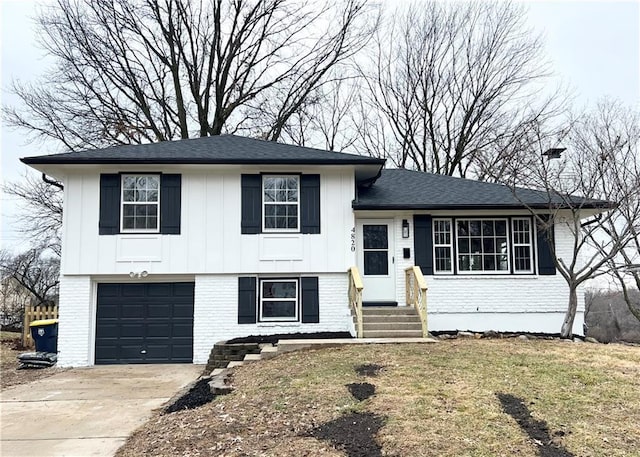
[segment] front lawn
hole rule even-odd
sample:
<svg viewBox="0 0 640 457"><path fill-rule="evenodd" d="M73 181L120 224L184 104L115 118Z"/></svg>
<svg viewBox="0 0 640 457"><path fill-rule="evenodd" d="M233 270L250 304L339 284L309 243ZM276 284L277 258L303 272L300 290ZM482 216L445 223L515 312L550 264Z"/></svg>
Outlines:
<svg viewBox="0 0 640 457"><path fill-rule="evenodd" d="M413 344L353 346L292 353L238 368L233 378L234 392L197 409L156 416L133 435L119 451L118 456L376 456L492 456L496 455L541 456L640 456L640 347L537 340L444 340L436 344Z"/></svg>

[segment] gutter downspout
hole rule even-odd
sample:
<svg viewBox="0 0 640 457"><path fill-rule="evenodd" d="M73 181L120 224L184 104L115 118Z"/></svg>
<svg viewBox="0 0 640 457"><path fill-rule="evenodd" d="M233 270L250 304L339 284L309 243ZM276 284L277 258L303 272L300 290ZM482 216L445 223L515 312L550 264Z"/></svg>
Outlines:
<svg viewBox="0 0 640 457"><path fill-rule="evenodd" d="M42 173L42 180L46 183L54 186L60 189L60 190L64 190L64 185L54 180L48 178L45 173Z"/></svg>

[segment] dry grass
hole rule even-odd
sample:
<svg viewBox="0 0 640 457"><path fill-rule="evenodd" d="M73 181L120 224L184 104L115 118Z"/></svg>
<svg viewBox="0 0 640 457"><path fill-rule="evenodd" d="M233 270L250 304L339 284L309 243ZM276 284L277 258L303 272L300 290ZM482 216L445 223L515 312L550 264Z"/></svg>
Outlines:
<svg viewBox="0 0 640 457"><path fill-rule="evenodd" d="M309 437L311 429L347 414L368 411L384 418L385 424L375 437L385 456L488 456L503 455L536 456L541 443L535 443L502 408L496 393L509 394L523 399L533 418L547 423L554 444L577 456L640 456L640 348L617 345L572 344L553 341L483 340L457 340L428 345L376 345L317 350L283 355L275 359L241 367L235 372L233 393L197 409L156 417L135 433L119 452L118 456L209 456L346 456L329 442ZM366 381L376 386L376 395L359 403L348 393L347 384ZM362 364L377 364L385 366L378 376L360 377L353 368Z"/></svg>
<svg viewBox="0 0 640 457"><path fill-rule="evenodd" d="M56 372L56 368L18 369L20 364L17 360L17 356L22 353L32 351L32 349L26 349L21 347L21 333L1 331L0 334L0 388L3 389L16 385L31 382L51 375Z"/></svg>

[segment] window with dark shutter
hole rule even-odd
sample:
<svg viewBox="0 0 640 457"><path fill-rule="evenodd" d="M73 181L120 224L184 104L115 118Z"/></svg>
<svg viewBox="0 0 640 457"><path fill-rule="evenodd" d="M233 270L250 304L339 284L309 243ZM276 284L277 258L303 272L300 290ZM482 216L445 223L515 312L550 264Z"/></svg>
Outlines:
<svg viewBox="0 0 640 457"><path fill-rule="evenodd" d="M180 234L181 226L181 174L161 174L160 217L160 232L163 234Z"/></svg>
<svg viewBox="0 0 640 457"><path fill-rule="evenodd" d="M301 196L300 206L301 216L301 232L307 234L320 234L320 175L316 174L306 174L301 176L300 186Z"/></svg>
<svg viewBox="0 0 640 457"><path fill-rule="evenodd" d="M555 242L554 229L553 225L546 227L547 223L551 220L551 215L544 215L541 217L545 222L545 224L537 223L537 236L538 270L539 275L556 275L556 267L554 261L553 247Z"/></svg>
<svg viewBox="0 0 640 457"><path fill-rule="evenodd" d="M261 209L262 203L262 179L261 175L249 175L243 174L241 177L241 234L256 234L261 232L262 222L262 213Z"/></svg>
<svg viewBox="0 0 640 457"><path fill-rule="evenodd" d="M121 178L119 174L100 174L100 197L99 220L99 235L110 235L119 233L120 229L120 207L121 185Z"/></svg>
<svg viewBox="0 0 640 457"><path fill-rule="evenodd" d="M256 323L256 307L257 303L256 294L256 277L238 277L238 324L252 324Z"/></svg>
<svg viewBox="0 0 640 457"><path fill-rule="evenodd" d="M433 248L432 217L429 215L414 215L414 246L415 264L420 267L424 275L433 275Z"/></svg>
<svg viewBox="0 0 640 457"><path fill-rule="evenodd" d="M180 234L181 226L181 174L100 174L100 185L99 235L110 235L122 233L149 233ZM157 185L160 181L160 207L158 211L158 192ZM160 226L159 231L157 223L158 213L160 218Z"/></svg>
<svg viewBox="0 0 640 457"><path fill-rule="evenodd" d="M319 323L319 300L318 281L318 277L301 277L302 301L302 323Z"/></svg>

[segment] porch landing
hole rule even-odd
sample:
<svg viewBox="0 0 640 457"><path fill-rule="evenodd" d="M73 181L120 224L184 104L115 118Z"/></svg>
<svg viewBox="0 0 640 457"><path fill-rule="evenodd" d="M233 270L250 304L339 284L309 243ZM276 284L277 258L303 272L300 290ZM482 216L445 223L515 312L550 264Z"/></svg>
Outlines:
<svg viewBox="0 0 640 457"><path fill-rule="evenodd" d="M414 338L400 337L398 338L355 338L333 339L301 339L279 340L277 345L278 353L290 352L302 349L334 347L345 345L380 344L399 344L414 343L425 344L436 343L438 340L431 338Z"/></svg>

